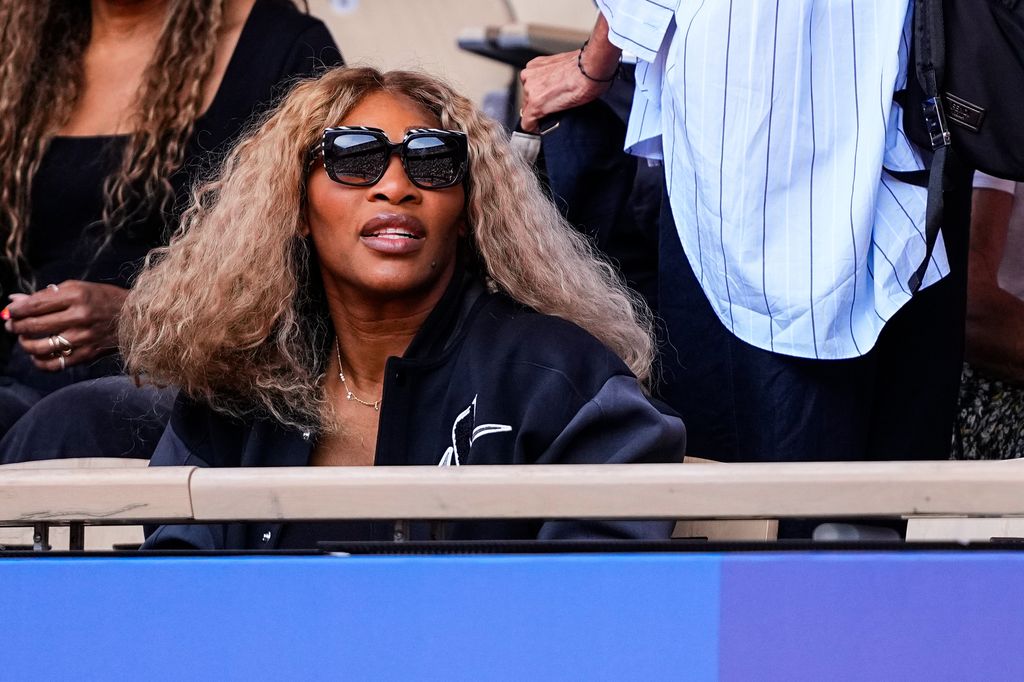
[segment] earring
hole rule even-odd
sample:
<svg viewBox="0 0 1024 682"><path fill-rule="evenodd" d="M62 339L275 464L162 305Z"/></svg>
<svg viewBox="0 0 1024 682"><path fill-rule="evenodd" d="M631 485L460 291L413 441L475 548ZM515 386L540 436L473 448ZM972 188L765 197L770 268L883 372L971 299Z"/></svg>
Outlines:
<svg viewBox="0 0 1024 682"><path fill-rule="evenodd" d="M432 261L430 265L431 269L435 269L436 267L436 261Z"/></svg>

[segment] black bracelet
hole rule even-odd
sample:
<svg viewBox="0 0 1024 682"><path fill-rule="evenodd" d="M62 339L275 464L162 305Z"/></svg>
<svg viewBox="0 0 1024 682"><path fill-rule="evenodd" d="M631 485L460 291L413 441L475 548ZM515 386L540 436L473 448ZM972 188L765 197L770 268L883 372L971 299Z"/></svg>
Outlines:
<svg viewBox="0 0 1024 682"><path fill-rule="evenodd" d="M621 52L620 54L618 63L615 70L609 78L605 79L596 78L588 74L585 70L582 63L583 54L586 47L589 43L589 38L583 44L579 50L577 61L577 65L580 72L583 76L591 81L601 83L609 83L613 81L618 77L621 66Z"/></svg>

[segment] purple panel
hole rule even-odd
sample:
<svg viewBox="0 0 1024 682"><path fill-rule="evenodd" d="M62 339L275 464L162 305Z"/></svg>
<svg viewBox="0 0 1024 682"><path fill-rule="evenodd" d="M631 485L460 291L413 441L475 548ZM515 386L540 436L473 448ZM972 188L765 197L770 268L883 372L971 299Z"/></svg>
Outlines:
<svg viewBox="0 0 1024 682"><path fill-rule="evenodd" d="M723 559L721 591L720 671L722 680L906 680L1024 679L1024 656L1019 655L1024 639L1024 553L814 553L726 555Z"/></svg>

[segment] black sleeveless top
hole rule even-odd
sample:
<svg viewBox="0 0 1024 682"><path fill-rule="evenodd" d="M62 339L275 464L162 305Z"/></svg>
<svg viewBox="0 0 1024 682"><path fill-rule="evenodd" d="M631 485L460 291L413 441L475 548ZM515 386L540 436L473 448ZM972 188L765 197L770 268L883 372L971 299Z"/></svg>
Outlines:
<svg viewBox="0 0 1024 682"><path fill-rule="evenodd" d="M197 119L182 168L170 178L177 197L174 209L165 215L152 209L148 216L115 232L110 242L98 251L108 232L100 223L103 204L103 183L117 168L128 136L54 137L34 178L30 220L26 240L26 258L37 289L69 279L80 279L129 287L149 250L164 243L174 229L192 182L226 153L249 121L280 98L293 80L313 74L323 67L341 64L341 56L323 23L278 0L257 0L244 26L215 97L206 112Z"/></svg>

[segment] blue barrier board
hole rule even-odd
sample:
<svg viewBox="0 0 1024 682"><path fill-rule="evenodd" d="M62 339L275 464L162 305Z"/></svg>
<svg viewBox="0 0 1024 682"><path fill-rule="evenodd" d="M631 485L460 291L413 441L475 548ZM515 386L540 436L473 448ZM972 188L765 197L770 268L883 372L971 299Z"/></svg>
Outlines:
<svg viewBox="0 0 1024 682"><path fill-rule="evenodd" d="M909 680L1024 679L1024 659L1016 653L1024 637L1024 553L1010 552L813 552L344 557L293 556L0 559L0 679L235 679L652 680Z"/></svg>
<svg viewBox="0 0 1024 682"><path fill-rule="evenodd" d="M717 676L719 558L645 554L470 557L251 557L235 558L13 559L0 561L0 632L2 679L215 679L219 680L302 679L659 679L667 670L688 671L687 679L709 680Z"/></svg>

